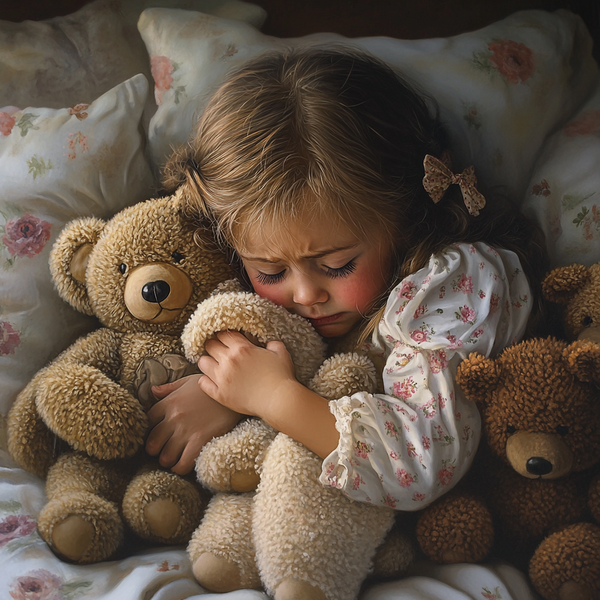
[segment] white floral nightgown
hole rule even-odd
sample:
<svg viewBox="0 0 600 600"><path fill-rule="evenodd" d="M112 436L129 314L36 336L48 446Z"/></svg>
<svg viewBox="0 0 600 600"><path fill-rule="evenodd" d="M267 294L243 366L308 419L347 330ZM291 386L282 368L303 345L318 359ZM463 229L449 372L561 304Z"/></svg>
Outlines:
<svg viewBox="0 0 600 600"><path fill-rule="evenodd" d="M478 445L480 434L480 418L475 404L466 399L454 381L458 363L474 350L489 357L521 339L530 311L530 287L514 252L493 249L482 242L472 244L456 244L431 257L428 266L403 280L391 293L382 319L368 349L375 362L385 362L382 376L384 393L373 395L361 392L329 402L340 436L338 447L324 460L320 479L322 483L339 488L352 499L407 511L421 509L451 488L468 470Z"/></svg>

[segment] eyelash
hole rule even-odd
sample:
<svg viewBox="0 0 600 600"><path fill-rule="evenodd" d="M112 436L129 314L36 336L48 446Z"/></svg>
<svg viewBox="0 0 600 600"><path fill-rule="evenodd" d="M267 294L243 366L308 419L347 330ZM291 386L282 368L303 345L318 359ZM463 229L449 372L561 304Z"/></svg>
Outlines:
<svg viewBox="0 0 600 600"><path fill-rule="evenodd" d="M332 279L348 276L355 271L356 267L355 260L353 259L343 266L335 269L327 267L326 270L326 275ZM273 285L281 282L285 276L285 271L274 274L267 274L260 272L256 275L256 280L263 285Z"/></svg>

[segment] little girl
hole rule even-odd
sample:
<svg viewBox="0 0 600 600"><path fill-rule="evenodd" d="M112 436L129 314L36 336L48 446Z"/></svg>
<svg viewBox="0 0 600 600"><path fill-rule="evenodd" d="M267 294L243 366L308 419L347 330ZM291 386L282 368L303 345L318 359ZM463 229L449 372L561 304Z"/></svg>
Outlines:
<svg viewBox="0 0 600 600"><path fill-rule="evenodd" d="M191 144L174 155L165 173L167 189L184 185L192 214L212 225L218 237L230 248L248 288L308 320L337 350L363 346L381 374L380 394L357 393L328 403L296 381L288 352L278 341L260 349L237 332L223 332L208 344L199 366L204 375L161 387L156 394L163 398L149 414L153 429L146 448L166 465L185 473L204 443L232 428L241 415L256 415L323 458L320 481L357 501L407 511L419 510L449 490L468 471L480 437L479 413L453 383L458 363L473 350L489 357L523 337L533 305L532 284L540 278L533 265L543 270L543 247L535 229L502 199L486 200L477 189L472 167L453 174L446 135L429 102L414 92L395 72L374 58L346 49L315 49L260 57L232 74L209 101ZM365 550L365 561L371 561L372 551ZM206 410L216 418L207 423Z"/></svg>

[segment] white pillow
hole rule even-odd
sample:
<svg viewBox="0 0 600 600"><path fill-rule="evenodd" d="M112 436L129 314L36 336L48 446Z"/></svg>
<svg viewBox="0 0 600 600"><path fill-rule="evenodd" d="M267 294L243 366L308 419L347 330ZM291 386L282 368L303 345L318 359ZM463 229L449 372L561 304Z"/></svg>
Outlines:
<svg viewBox="0 0 600 600"><path fill-rule="evenodd" d="M552 268L577 263L587 266L600 262L600 85L592 96L574 118L548 140L533 173L522 209L537 221L545 232Z"/></svg>
<svg viewBox="0 0 600 600"><path fill-rule="evenodd" d="M136 26L140 13L149 6L178 7L206 12L224 17L241 19L255 26L261 26L266 16L265 11L258 6L237 0L128 0L121 2L110 0L95 0L72 14L43 21L24 21L20 23L0 21L0 105L41 106L56 108L91 102L116 85L139 73L143 73L151 80L147 53ZM153 109L153 101L147 107Z"/></svg>
<svg viewBox="0 0 600 600"><path fill-rule="evenodd" d="M547 134L566 121L587 96L598 77L598 67L591 54L592 40L580 18L567 11L522 11L480 30L448 38L410 41L379 37L349 39L335 34L316 34L294 39L280 39L264 35L245 24L192 12L154 8L141 13L138 27L155 66L157 94L160 104L150 123L149 142L153 166L161 168L173 146L184 142L211 94L228 70L265 51L317 44L343 43L365 49L393 66L437 100L455 146L453 157L456 166L462 168L473 163L484 191L491 186L503 185L508 193L519 199L523 197L534 161Z"/></svg>
<svg viewBox="0 0 600 600"><path fill-rule="evenodd" d="M0 197L0 413L6 413L15 397L37 370L75 339L95 325L94 321L77 313L61 300L52 285L48 264L49 251L62 226L69 220L82 216L108 217L124 207L152 196L155 191L155 182L146 156L140 120L148 92L148 83L144 75L139 74L103 95L91 104L63 109L0 107L0 179L2 183Z"/></svg>

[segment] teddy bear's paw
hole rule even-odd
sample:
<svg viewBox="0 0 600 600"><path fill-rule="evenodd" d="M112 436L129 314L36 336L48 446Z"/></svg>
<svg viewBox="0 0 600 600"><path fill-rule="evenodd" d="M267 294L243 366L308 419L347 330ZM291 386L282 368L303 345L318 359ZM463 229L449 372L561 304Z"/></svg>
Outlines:
<svg viewBox="0 0 600 600"><path fill-rule="evenodd" d="M107 460L132 456L143 444L148 424L146 415L138 401L128 392L95 368L87 365L58 362L47 369L46 376L40 383L36 403L40 416L52 431L65 441L74 449L103 460Z"/></svg>
<svg viewBox="0 0 600 600"><path fill-rule="evenodd" d="M600 527L590 523L578 523L566 527L545 538L538 547L530 562L529 575L536 589L546 600L592 600L600 597Z"/></svg>
<svg viewBox="0 0 600 600"><path fill-rule="evenodd" d="M327 597L323 591L317 587L305 581L302 581L293 577L287 577L279 584L275 590L274 599L277 600L327 600Z"/></svg>
<svg viewBox="0 0 600 600"><path fill-rule="evenodd" d="M248 419L238 424L231 432L213 440L204 447L196 462L196 471L199 481L211 490L217 492L247 492L255 490L260 480L259 472L267 449L275 437L277 432L261 420L257 419Z"/></svg>
<svg viewBox="0 0 600 600"><path fill-rule="evenodd" d="M489 552L493 543L494 533L492 519L488 510L478 499L457 493L450 493L440 499L433 505L421 512L417 525L417 539L421 548L429 558L438 562L448 564L463 562L476 562L482 560Z"/></svg>
<svg viewBox="0 0 600 600"><path fill-rule="evenodd" d="M110 558L121 545L123 538L123 529L118 510L115 504L89 493L74 493L67 496L53 499L42 509L38 521L38 529L41 536L56 554L70 561L82 564L99 562Z"/></svg>
<svg viewBox="0 0 600 600"><path fill-rule="evenodd" d="M203 587L216 592L226 592L238 589L260 589L262 585L255 559L255 549L252 539L251 522L254 494L231 494L217 493L210 501L201 524L193 534L187 549L195 577Z"/></svg>
<svg viewBox="0 0 600 600"><path fill-rule="evenodd" d="M407 570L414 562L416 555L416 544L413 537L400 527L394 526L378 549L373 560L373 569L372 576L375 578L398 578L405 574Z"/></svg>
<svg viewBox="0 0 600 600"><path fill-rule="evenodd" d="M146 470L136 476L128 486L122 501L123 516L135 533L145 540L167 544L178 544L187 542L198 525L207 504L207 495L196 486L176 474L156 469L158 470Z"/></svg>
<svg viewBox="0 0 600 600"><path fill-rule="evenodd" d="M333 355L323 363L309 384L310 389L329 400L335 399L350 395L358 391L375 392L377 385L377 377L375 368L372 362L366 357L357 353L346 353Z"/></svg>
<svg viewBox="0 0 600 600"><path fill-rule="evenodd" d="M224 558L205 551L196 559L192 565L192 571L197 581L206 589L218 593L224 593L244 589L241 579L241 575L238 566L228 561Z"/></svg>

